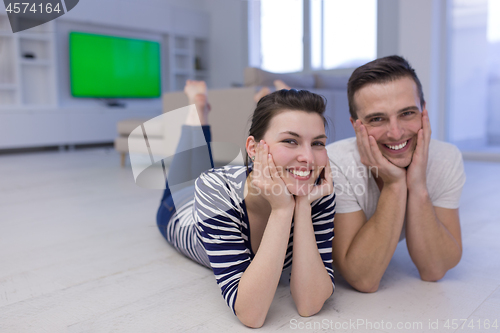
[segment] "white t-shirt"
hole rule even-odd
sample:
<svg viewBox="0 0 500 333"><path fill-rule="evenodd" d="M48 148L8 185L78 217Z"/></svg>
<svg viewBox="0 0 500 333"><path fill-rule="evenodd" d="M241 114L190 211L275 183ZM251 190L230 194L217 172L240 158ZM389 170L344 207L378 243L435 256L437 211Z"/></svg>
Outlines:
<svg viewBox="0 0 500 333"><path fill-rule="evenodd" d="M380 195L380 191L369 168L361 163L355 137L331 143L326 147L331 164L333 179L335 185L336 201L336 213L348 213L363 210L368 221L375 212ZM451 144L431 139L429 153L426 178L429 195L433 206L454 209L458 208L462 189L465 182L465 175L462 156L458 148ZM404 240L406 220L399 240Z"/></svg>

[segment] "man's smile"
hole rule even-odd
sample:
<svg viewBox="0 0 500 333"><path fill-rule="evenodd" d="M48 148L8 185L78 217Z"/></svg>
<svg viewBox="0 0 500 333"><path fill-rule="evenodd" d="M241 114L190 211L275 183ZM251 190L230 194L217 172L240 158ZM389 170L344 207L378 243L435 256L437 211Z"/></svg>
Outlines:
<svg viewBox="0 0 500 333"><path fill-rule="evenodd" d="M392 144L381 144L381 145L384 149L386 151L391 154L400 154L409 150L411 146L411 144L412 138L407 140Z"/></svg>

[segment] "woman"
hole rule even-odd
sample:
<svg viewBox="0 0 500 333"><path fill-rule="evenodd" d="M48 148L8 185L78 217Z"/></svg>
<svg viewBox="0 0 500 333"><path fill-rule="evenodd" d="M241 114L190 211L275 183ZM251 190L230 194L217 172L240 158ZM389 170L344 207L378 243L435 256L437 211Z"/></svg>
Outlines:
<svg viewBox="0 0 500 333"><path fill-rule="evenodd" d="M252 123L246 143L247 165L212 169L201 174L196 181L195 189L187 187L177 199L175 208L168 184L158 212L157 221L161 232L174 247L197 262L212 268L227 303L243 324L250 327L262 327L283 271L291 266L290 281L291 293L300 315L309 316L317 313L334 290L331 252L335 198L328 159L325 147L326 140L324 111L325 103L323 98L313 93L291 89L277 91L261 98L252 117ZM207 116L210 109L206 99L206 85L202 82L188 81L185 90L191 103L196 104L206 141L211 142ZM173 172L186 172L190 165L198 165L197 156L192 156L192 160L184 159L180 167L174 159L169 174L171 180ZM184 126L180 141L180 146L189 141L190 131L196 127ZM187 125L196 123L195 114L188 116Z"/></svg>

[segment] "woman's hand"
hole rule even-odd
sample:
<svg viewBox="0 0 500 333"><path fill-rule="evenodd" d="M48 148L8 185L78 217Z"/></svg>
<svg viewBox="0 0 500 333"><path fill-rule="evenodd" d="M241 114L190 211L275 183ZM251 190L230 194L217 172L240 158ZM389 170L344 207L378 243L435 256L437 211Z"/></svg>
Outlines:
<svg viewBox="0 0 500 333"><path fill-rule="evenodd" d="M278 172L273 160L272 156L269 152L269 147L262 139L257 145L252 176L251 186L258 189L257 193L263 196L269 203L272 209L289 209L293 210L295 203L294 197L287 189L284 182Z"/></svg>
<svg viewBox="0 0 500 333"><path fill-rule="evenodd" d="M310 205L314 201L320 198L331 194L334 190L332 175L331 171L330 162L328 161L325 167L321 167L316 169L313 175L314 179L320 178L318 185L313 185L311 191L307 195L295 197L296 202L306 202Z"/></svg>

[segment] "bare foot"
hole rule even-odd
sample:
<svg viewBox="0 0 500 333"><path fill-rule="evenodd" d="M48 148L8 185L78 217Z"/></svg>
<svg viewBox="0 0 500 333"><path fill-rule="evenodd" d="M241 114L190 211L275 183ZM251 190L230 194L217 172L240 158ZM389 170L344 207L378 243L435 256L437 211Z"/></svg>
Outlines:
<svg viewBox="0 0 500 333"><path fill-rule="evenodd" d="M292 88L289 86L281 80L276 80L273 82L276 89L277 90L287 89L288 90Z"/></svg>
<svg viewBox="0 0 500 333"><path fill-rule="evenodd" d="M254 100L257 104L261 98L271 93L270 89L267 87L262 87L254 96Z"/></svg>
<svg viewBox="0 0 500 333"><path fill-rule="evenodd" d="M184 88L184 92L187 96L190 104L195 104L196 108L196 113L194 113L194 110L189 113L185 124L193 126L201 124L202 125L208 125L208 114L211 109L207 97L207 90L206 83L202 81L187 80Z"/></svg>
<svg viewBox="0 0 500 333"><path fill-rule="evenodd" d="M195 96L199 94L203 94L206 95L207 93L207 89L205 81L186 80L186 83L184 88L184 92L187 96L189 100L190 104L194 104L194 100Z"/></svg>

